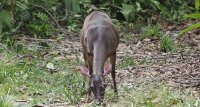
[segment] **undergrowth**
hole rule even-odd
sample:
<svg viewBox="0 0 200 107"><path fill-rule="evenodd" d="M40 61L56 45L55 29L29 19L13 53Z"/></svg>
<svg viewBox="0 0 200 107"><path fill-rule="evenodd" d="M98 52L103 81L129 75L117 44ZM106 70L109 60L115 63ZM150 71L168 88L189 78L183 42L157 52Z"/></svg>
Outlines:
<svg viewBox="0 0 200 107"><path fill-rule="evenodd" d="M5 51L0 53L1 58L0 67L0 96L14 96L15 99L12 99L12 101L19 100L25 100L29 101L32 105L39 104L48 103L52 103L58 100L60 101L69 102L69 104L75 104L79 103L80 99L83 97L85 89L86 81L79 73L80 72L75 72L75 65L79 64L80 62L76 60L66 59L68 58L61 60L49 59L49 61L55 65L56 69L56 70L52 75L49 71L45 66L48 63L42 60L25 58L23 59L18 59L17 54L7 51ZM4 97L0 99L0 105L4 105L2 106L5 107L9 106L7 102L10 102L8 98Z"/></svg>

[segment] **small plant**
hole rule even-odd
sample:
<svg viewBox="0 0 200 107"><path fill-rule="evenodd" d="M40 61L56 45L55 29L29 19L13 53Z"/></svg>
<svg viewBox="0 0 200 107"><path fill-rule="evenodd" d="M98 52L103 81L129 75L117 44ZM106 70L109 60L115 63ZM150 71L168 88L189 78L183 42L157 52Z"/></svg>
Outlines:
<svg viewBox="0 0 200 107"><path fill-rule="evenodd" d="M143 29L143 33L142 33L144 38L147 38L145 37L150 38L159 37L161 32L160 31L160 26L159 25L151 26L149 25Z"/></svg>
<svg viewBox="0 0 200 107"><path fill-rule="evenodd" d="M160 44L160 48L162 52L170 52L175 50L176 48L175 44L173 43L172 39L167 36L163 36L161 39Z"/></svg>

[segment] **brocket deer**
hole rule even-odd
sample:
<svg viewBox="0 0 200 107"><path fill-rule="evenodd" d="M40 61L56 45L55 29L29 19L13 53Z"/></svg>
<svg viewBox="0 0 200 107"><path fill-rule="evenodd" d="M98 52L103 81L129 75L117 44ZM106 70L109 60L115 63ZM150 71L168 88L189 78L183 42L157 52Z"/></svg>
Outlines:
<svg viewBox="0 0 200 107"><path fill-rule="evenodd" d="M93 94L95 99L98 103L102 103L103 102L106 85L105 82L105 76L106 76L111 73L114 89L115 94L117 94L117 88L115 78L115 74L116 56L116 52L119 42L119 38L118 33L112 22L110 17L106 14L102 12L98 11L94 11L87 16L84 22L83 28L80 37L81 44L83 49L82 51L85 62L85 66L81 67L81 74L89 78L88 98L91 98L91 91ZM109 58L110 58L110 63L105 65L105 69L104 66L105 61Z"/></svg>

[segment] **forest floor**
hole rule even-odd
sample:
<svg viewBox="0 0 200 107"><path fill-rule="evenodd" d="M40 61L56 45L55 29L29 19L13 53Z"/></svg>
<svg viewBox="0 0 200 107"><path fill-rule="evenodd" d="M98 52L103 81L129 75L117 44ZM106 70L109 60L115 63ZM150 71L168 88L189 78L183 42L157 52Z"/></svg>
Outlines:
<svg viewBox="0 0 200 107"><path fill-rule="evenodd" d="M155 39L149 38L141 39L141 34L131 30L128 34L122 31L120 35L127 35L132 38L127 39L123 36L121 38L117 53L117 66L116 75L117 85L119 93L119 97L118 102L114 100L111 77L109 75L106 81L108 84L108 88L106 89L105 104L109 107L148 107L169 107L173 106L184 107L184 106L189 107L200 106L199 91L200 93L200 29L197 29L190 32L178 39L177 34L180 30L187 26L186 24L181 24L177 25L173 24L162 24L161 27L164 34L170 36L179 46L176 51L167 53L161 52L159 39ZM66 107L73 106L70 101L74 101L76 106L96 106L91 103L85 103L84 100L85 96L78 96L80 97L77 102L76 98L71 98L70 100L60 99L56 97L67 97L61 94L63 89L57 85L51 84L52 81L46 81L47 76L52 77L52 80L61 81L55 77L62 78L67 78L74 79L63 74L69 71L76 74L81 79L77 82L85 81L87 84L87 79L83 78L79 73L79 66L83 65L83 58L81 54L81 48L78 35L68 35L65 39L57 40L50 39L46 40L40 39L31 39L23 38L21 40L28 48L34 50L36 46L39 42L48 42L50 49L42 50L39 52L43 58L37 58L38 49L35 54L30 53L28 54L18 54L8 59L11 60L17 56L19 60L26 60L25 63L30 62L32 65L33 58L45 61L42 66L42 62L37 64L38 69L34 70L36 71L47 72L43 75L45 79L45 85L52 85L44 88L51 88L56 91L46 92L50 90L40 91L38 88L42 86L34 86L36 90L31 90L29 86L24 83L17 86L19 91L13 92L11 96L17 96L13 105L17 107L25 106L44 107ZM74 96L77 90L69 94L65 91L65 95L70 96L68 95ZM63 79L63 83L58 84L65 86L67 79ZM42 91L47 94L51 93L49 96L43 95ZM36 96L34 100L30 96ZM43 97L37 99L38 95ZM49 64L53 66L45 67ZM57 90L60 90L59 94L57 94ZM66 61L70 63L62 63ZM5 58L1 57L1 58L5 60ZM34 77L37 79L40 77ZM43 79L39 81L43 82ZM5 85L2 85L1 89ZM44 101L40 99L46 99ZM73 80L71 81L73 85ZM42 82L41 85L44 85ZM85 93L83 89L81 89Z"/></svg>

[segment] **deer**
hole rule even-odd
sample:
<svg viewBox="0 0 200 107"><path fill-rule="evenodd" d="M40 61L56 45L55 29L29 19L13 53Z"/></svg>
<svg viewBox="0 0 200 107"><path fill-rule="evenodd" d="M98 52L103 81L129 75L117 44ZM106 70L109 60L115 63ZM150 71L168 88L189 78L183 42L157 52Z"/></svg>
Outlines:
<svg viewBox="0 0 200 107"><path fill-rule="evenodd" d="M117 95L117 91L116 80L115 81L116 76L115 72L116 60L116 52L118 47L119 41L119 37L118 32L113 23L112 22L111 18L105 13L100 11L93 11L88 15L84 21L83 27L80 36L80 40L82 48L82 53L84 58L85 64L85 65L80 67L81 74L89 79L88 86L87 100L91 100L91 92L94 96L94 98L96 102L100 104L103 103L105 90L106 86L105 79L107 75L111 74L114 90L115 95ZM105 63L108 58L110 59L110 63L106 64L104 68Z"/></svg>

